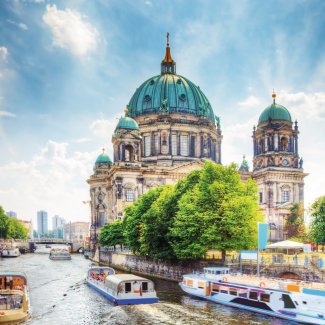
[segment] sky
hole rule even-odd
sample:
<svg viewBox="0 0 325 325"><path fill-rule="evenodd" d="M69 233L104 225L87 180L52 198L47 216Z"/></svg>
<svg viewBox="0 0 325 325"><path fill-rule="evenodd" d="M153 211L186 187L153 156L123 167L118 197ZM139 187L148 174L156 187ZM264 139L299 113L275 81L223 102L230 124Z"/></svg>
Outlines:
<svg viewBox="0 0 325 325"><path fill-rule="evenodd" d="M21 219L32 219L35 226L37 210L46 210L50 217L57 215L71 221L87 221L89 217L88 205L82 202L89 200L89 188L86 180L92 173L93 165L103 146L112 158L111 136L118 120L136 89L146 80L160 73L160 63L164 56L166 43L166 32L170 33L171 54L177 65L177 73L197 84L210 101L216 115L221 117L221 126L223 134L222 151L222 164L233 162L240 164L244 153L252 169L252 130L264 108L272 103L273 88L277 94L277 102L289 110L293 119L299 121L299 152L304 161L304 171L309 174L305 179L305 204L307 208L318 197L325 194L325 126L325 2L321 0L246 1L242 0L92 0L1 0L0 5L0 205L7 211L15 211Z"/></svg>

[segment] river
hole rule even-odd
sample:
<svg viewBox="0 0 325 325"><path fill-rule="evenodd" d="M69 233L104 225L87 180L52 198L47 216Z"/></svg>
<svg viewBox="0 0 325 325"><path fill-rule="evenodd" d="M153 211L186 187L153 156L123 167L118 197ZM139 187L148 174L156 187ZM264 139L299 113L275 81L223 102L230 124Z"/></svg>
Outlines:
<svg viewBox="0 0 325 325"><path fill-rule="evenodd" d="M53 261L49 259L45 247L37 250L44 253L25 254L17 258L5 259L0 259L0 270L24 271L27 275L29 285L32 317L24 324L29 325L111 325L123 324L132 325L167 324L194 325L201 324L205 325L218 324L260 324L287 325L289 322L227 307L193 298L183 293L176 283L160 280L154 280L160 303L149 305L119 306L115 307L97 292L87 286L84 282L87 270L91 263L81 255L73 255L71 261Z"/></svg>

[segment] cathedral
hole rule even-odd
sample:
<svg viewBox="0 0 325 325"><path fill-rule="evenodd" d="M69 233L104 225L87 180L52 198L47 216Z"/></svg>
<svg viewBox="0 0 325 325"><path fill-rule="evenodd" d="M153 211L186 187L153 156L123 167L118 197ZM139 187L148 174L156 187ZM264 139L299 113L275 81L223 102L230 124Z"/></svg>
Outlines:
<svg viewBox="0 0 325 325"><path fill-rule="evenodd" d="M113 160L103 151L96 160L92 174L87 181L90 187L91 227L90 231L91 243L95 244L98 239L99 229L104 225L123 218L124 208L135 201L144 193L154 187L167 184L174 184L193 170L202 168L204 161L208 159L221 164L221 149L222 135L219 117L215 116L209 101L199 87L186 78L176 73L176 64L171 55L169 43L169 34L167 34L167 43L165 56L161 63L161 73L147 80L137 88L125 110L125 115L119 119L112 138ZM254 178L258 186L260 207L270 228L270 241L285 240L284 224L290 208L294 202L303 202L304 182L303 162L298 153L298 122L293 123L289 111L284 107L276 103L276 95L273 93L273 103L261 112L257 125L253 130L253 172L249 171L248 163L244 158L239 170L242 180Z"/></svg>

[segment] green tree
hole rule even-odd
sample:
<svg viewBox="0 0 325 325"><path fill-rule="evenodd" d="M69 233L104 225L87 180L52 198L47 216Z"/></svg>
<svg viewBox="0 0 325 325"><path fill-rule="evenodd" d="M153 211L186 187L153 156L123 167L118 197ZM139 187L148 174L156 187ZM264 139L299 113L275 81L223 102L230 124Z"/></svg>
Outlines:
<svg viewBox="0 0 325 325"><path fill-rule="evenodd" d="M197 183L192 189L184 194L179 201L179 211L177 212L174 224L171 229L172 246L177 257L182 260L202 258L209 249L216 249L221 250L224 258L227 250L235 250L246 249L256 247L257 241L257 222L262 220L261 216L258 210L257 192L256 183L252 180L248 180L247 183L242 183L235 164L228 166L223 166L215 164L211 162L206 162L201 172L200 177Z"/></svg>
<svg viewBox="0 0 325 325"><path fill-rule="evenodd" d="M120 245L122 249L125 242L125 239L123 231L123 223L119 220L117 220L113 222L105 225L101 228L99 236L99 243L103 246L109 247L113 246L115 251L116 245Z"/></svg>
<svg viewBox="0 0 325 325"><path fill-rule="evenodd" d="M1 205L0 208L0 238L5 239L7 238L9 227L9 218L5 213L5 212Z"/></svg>
<svg viewBox="0 0 325 325"><path fill-rule="evenodd" d="M28 239L28 237L29 233L27 228L20 222L16 219L13 218L9 218L9 224L7 238L10 239Z"/></svg>
<svg viewBox="0 0 325 325"><path fill-rule="evenodd" d="M136 254L140 254L141 248L140 235L141 237L141 229L143 226L142 217L150 208L153 202L159 197L162 187L156 187L141 196L136 202L129 206L125 210L125 216L123 221L124 227L124 232L127 246Z"/></svg>
<svg viewBox="0 0 325 325"><path fill-rule="evenodd" d="M325 245L325 196L323 196L319 198L312 204L311 209L312 222L311 225L310 236L311 240L317 244L318 245Z"/></svg>
<svg viewBox="0 0 325 325"><path fill-rule="evenodd" d="M299 241L303 241L306 240L306 232L304 222L304 209L302 203L300 202L301 203L296 203L289 209L290 213L287 218L285 224L285 231L287 232L289 240L290 239L294 239Z"/></svg>

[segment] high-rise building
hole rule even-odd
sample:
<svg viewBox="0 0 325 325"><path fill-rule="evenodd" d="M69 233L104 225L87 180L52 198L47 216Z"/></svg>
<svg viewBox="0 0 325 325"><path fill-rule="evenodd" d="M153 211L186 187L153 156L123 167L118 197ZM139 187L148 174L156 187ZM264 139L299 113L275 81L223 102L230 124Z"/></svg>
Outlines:
<svg viewBox="0 0 325 325"><path fill-rule="evenodd" d="M48 231L48 215L46 211L42 210L41 210L37 212L37 230L40 237L42 234L46 234Z"/></svg>
<svg viewBox="0 0 325 325"><path fill-rule="evenodd" d="M65 221L65 220L57 215L54 215L52 218L52 228L54 232L54 237L59 238L63 238L63 227L66 222Z"/></svg>
<svg viewBox="0 0 325 325"><path fill-rule="evenodd" d="M17 213L13 211L10 211L6 212L6 215L12 218L18 219L17 218Z"/></svg>

